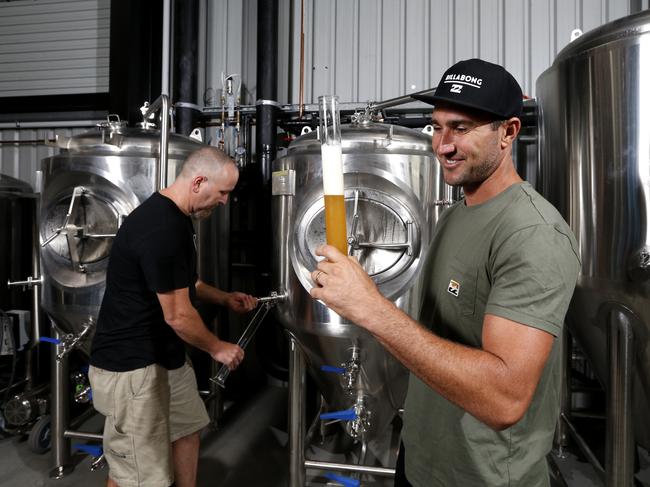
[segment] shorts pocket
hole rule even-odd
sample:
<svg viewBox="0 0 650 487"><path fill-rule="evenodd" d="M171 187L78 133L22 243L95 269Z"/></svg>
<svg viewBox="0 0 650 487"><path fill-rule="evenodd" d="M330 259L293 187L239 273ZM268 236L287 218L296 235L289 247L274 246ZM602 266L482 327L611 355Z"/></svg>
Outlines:
<svg viewBox="0 0 650 487"><path fill-rule="evenodd" d="M105 430L104 435L104 450L109 466L111 478L117 481L121 479L132 481L137 478L137 472L135 458L133 438L129 435L120 432L115 426L112 421L107 421L105 427L110 428L108 438Z"/></svg>
<svg viewBox="0 0 650 487"><path fill-rule="evenodd" d="M105 416L112 416L114 413L114 402L117 374L90 366L88 374L92 392L93 407L101 414Z"/></svg>
<svg viewBox="0 0 650 487"><path fill-rule="evenodd" d="M143 368L135 370L129 373L129 387L132 397L138 396L142 391L152 371L156 364L152 364Z"/></svg>

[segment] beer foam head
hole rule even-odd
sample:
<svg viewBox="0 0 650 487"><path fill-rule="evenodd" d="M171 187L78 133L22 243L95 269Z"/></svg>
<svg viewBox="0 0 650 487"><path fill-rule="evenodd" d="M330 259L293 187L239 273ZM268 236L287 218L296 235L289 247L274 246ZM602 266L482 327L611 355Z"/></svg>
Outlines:
<svg viewBox="0 0 650 487"><path fill-rule="evenodd" d="M342 148L340 144L323 144L321 147L323 183L324 194L329 195L344 195L342 154Z"/></svg>

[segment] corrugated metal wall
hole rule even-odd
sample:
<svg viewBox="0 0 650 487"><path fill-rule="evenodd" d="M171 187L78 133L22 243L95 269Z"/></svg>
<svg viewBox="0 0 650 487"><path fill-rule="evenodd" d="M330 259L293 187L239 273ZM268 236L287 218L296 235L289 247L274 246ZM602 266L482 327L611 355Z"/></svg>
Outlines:
<svg viewBox="0 0 650 487"><path fill-rule="evenodd" d="M435 86L446 67L461 59L478 57L504 65L515 76L528 96L535 96L535 82L540 73L550 66L555 56L569 41L572 30L577 28L586 31L629 14L632 8L627 0L304 0L305 50L305 100L313 103L320 94L335 93L344 101L384 100ZM299 42L294 42L292 49L291 79L298 80L300 72ZM293 39L299 39L301 2L296 0L293 4ZM299 85L295 82L288 87L288 99L281 101L297 102ZM644 0L639 6L647 8L648 1Z"/></svg>
<svg viewBox="0 0 650 487"><path fill-rule="evenodd" d="M445 69L456 60L476 56L503 64L513 73L529 96L535 96L535 80L567 43L574 27L585 31L648 6L648 0L304 0L305 78L304 102L313 103L320 94L337 93L343 101L362 102L387 99L434 86ZM3 87L25 85L29 75L43 85L31 92L42 94L68 88L73 93L107 90L109 0L19 0L0 3L0 94ZM242 81L242 104L253 104L256 99L256 56L257 0L203 0L200 51L206 55L200 67L199 103L218 100L222 74L240 74ZM279 39L278 102L299 103L301 0L280 0ZM0 145L0 172L34 183L33 172L42 158L52 153L52 148ZM56 69L57 56L94 64L96 68L83 68L103 75L85 85L73 85L64 75L78 80L78 68ZM0 140L43 138L42 131L9 129L0 131ZM3 56L17 41L24 50L12 61ZM28 26L27 17L33 22L38 11L42 24ZM83 32L82 40L71 40L73 31ZM66 21L73 14L79 16L74 27ZM31 60L40 53L45 60Z"/></svg>
<svg viewBox="0 0 650 487"><path fill-rule="evenodd" d="M59 152L58 148L46 145L45 141L54 140L56 135L69 136L87 131L90 127L81 128L50 128L28 129L0 129L0 173L23 180L31 185L35 190L36 178L36 170L40 169L40 161L44 158L49 157Z"/></svg>
<svg viewBox="0 0 650 487"><path fill-rule="evenodd" d="M557 53L568 44L572 31L577 28L585 32L608 22L649 7L649 0L280 0L278 102L298 104L300 88L300 54L301 8L304 4L304 102L313 104L320 94L337 93L342 101L359 102L382 100L433 87L447 67L460 59L478 57L502 64L515 75L527 95L535 97L535 80L552 62ZM205 100L213 100L215 92L221 89L221 74L241 74L244 86L242 90L243 103L252 104L256 99L256 0L207 0L205 73L199 93L206 93Z"/></svg>
<svg viewBox="0 0 650 487"><path fill-rule="evenodd" d="M108 92L110 0L15 0L10 2L0 2L0 97L92 93Z"/></svg>
<svg viewBox="0 0 650 487"><path fill-rule="evenodd" d="M202 98L196 102L208 105L214 104L216 96L222 88L222 75L239 74L243 83L241 91L242 104L254 104L256 100L257 28L257 0L207 0L204 28L205 30L206 50L205 68L200 70L205 76L200 78L199 94ZM290 59L293 54L292 44L299 43L299 38L293 40L291 26L292 0L279 0L278 45L278 98L284 103L288 102L288 87L294 82L290 79L292 72Z"/></svg>

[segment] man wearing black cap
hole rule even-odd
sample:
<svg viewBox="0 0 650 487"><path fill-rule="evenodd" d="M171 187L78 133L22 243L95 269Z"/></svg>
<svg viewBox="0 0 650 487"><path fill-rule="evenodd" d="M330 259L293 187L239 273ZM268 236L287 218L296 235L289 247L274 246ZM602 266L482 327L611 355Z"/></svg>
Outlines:
<svg viewBox="0 0 650 487"><path fill-rule="evenodd" d="M448 184L463 188L464 198L441 214L424 267L423 305L417 322L383 297L355 259L341 254L328 245L316 250L326 258L312 275L318 285L310 293L346 318L368 330L411 371L395 485L423 487L488 486L541 487L550 485L545 457L551 447L559 406L559 361L557 340L577 278L579 263L577 245L571 231L558 212L515 172L511 149L521 127L522 92L516 80L501 66L473 58L453 65L443 76L434 96L419 98L434 105L432 145Z"/></svg>

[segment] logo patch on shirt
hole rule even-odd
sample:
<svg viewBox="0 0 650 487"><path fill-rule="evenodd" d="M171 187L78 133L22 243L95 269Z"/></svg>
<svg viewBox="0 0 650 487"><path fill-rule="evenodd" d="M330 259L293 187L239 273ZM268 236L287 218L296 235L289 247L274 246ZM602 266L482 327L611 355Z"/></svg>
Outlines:
<svg viewBox="0 0 650 487"><path fill-rule="evenodd" d="M447 291L456 297L458 297L460 288L460 283L452 279L449 283Z"/></svg>

